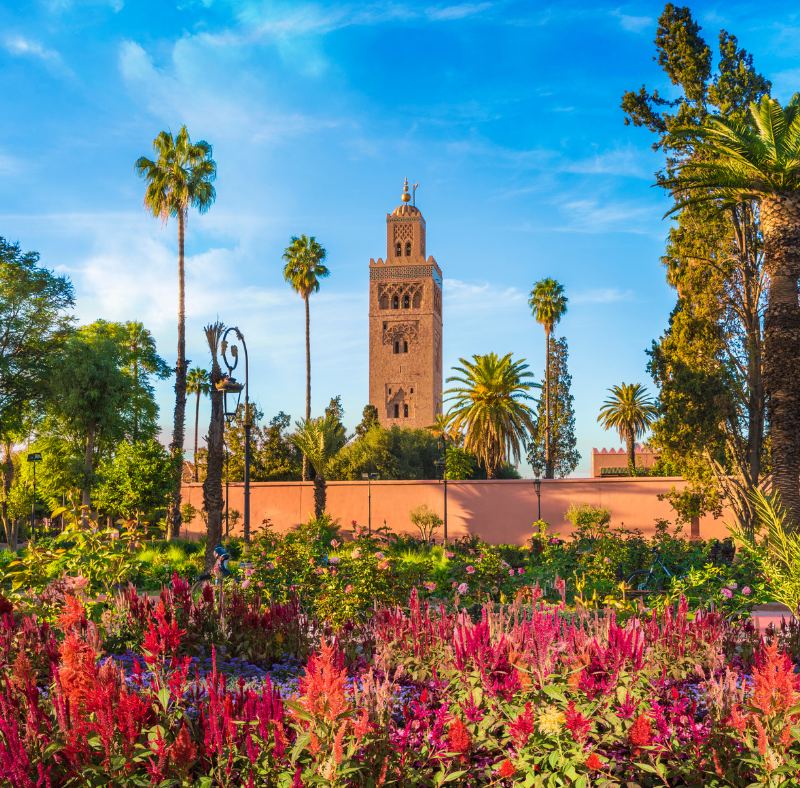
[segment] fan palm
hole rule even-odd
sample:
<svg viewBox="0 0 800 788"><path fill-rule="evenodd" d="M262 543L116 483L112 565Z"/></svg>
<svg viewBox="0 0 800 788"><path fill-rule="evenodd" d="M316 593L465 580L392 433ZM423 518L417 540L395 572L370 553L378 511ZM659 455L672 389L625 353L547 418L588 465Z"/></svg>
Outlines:
<svg viewBox="0 0 800 788"><path fill-rule="evenodd" d="M495 352L487 355L473 355L473 362L460 358L462 366L453 368L462 375L449 377L446 382L461 384L445 391L453 405L450 410L452 429L465 435L464 448L476 455L486 468L488 479L496 478L501 464L509 458L520 461L520 443L525 443L528 433L534 430L533 412L525 400L535 400L528 392L539 385L525 380L533 377L524 361L512 362L510 353L501 358Z"/></svg>
<svg viewBox="0 0 800 788"><path fill-rule="evenodd" d="M640 384L623 384L608 389L612 396L603 403L598 420L606 430L617 429L621 439L627 443L627 455L629 471L632 476L635 466L635 443L637 438L643 436L657 416L657 407L654 401L649 397L645 388Z"/></svg>
<svg viewBox="0 0 800 788"><path fill-rule="evenodd" d="M187 378L187 394L196 394L196 415L194 439L194 481L198 483L198 462L197 464L199 421L199 407L201 395L208 395L210 391L210 385L207 371L198 367L196 367L189 371Z"/></svg>
<svg viewBox="0 0 800 788"><path fill-rule="evenodd" d="M323 263L327 254L326 250L317 242L314 236L309 237L302 235L298 237L292 237L292 244L284 251L283 258L286 263L284 270L284 278L294 291L300 294L305 304L306 362L306 423L311 419L311 371L310 348L310 321L309 298L311 294L320 290L319 280L328 276L331 272ZM304 454L303 463L303 480L310 480L309 458Z"/></svg>
<svg viewBox="0 0 800 788"><path fill-rule="evenodd" d="M325 418L306 419L296 422L297 432L290 437L291 442L307 457L315 471L314 485L315 518L319 518L324 513L326 506L326 471L329 463L345 444L347 440L344 428L336 416L329 416Z"/></svg>
<svg viewBox="0 0 800 788"><path fill-rule="evenodd" d="M698 155L683 162L675 176L668 181L679 199L673 211L692 204L712 202L724 208L742 200L755 200L759 202L765 269L771 281L764 321L764 351L763 372L772 447L772 465L776 486L796 528L800 525L800 377L797 372L800 361L800 313L798 285L800 278L800 96L795 95L786 107L767 97L749 106L754 128L719 117L710 117L700 131L680 130L674 136L693 145Z"/></svg>
<svg viewBox="0 0 800 788"><path fill-rule="evenodd" d="M212 183L216 177L216 164L212 157L212 146L204 140L193 144L184 125L176 137L164 130L153 140L153 149L157 155L156 161L141 156L135 163L135 171L147 184L144 202L146 210L166 223L171 216L178 220L178 263L179 285L178 346L175 389L176 400L171 450L176 458L182 455L184 442L187 362L185 356L185 249L185 228L189 207L194 207L202 214L209 210L216 196ZM181 522L180 462L176 462L175 490L168 518L169 536L174 537L180 532Z"/></svg>
<svg viewBox="0 0 800 788"><path fill-rule="evenodd" d="M550 423L550 340L553 329L558 323L567 310L568 299L563 295L564 287L552 278L545 278L535 284L528 302L536 321L543 326L546 336L545 404L545 478L554 478L554 463L551 450L552 439Z"/></svg>

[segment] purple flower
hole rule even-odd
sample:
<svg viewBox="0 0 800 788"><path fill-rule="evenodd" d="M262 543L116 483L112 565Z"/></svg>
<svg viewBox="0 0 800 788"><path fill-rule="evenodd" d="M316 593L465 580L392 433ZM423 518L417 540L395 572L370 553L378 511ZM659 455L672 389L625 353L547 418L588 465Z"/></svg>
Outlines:
<svg viewBox="0 0 800 788"><path fill-rule="evenodd" d="M525 569L523 567L519 567L517 572L519 576L525 573Z"/></svg>
<svg viewBox="0 0 800 788"><path fill-rule="evenodd" d="M732 598L733 594L731 590L728 588L724 588L721 590L721 594L724 598L728 599Z"/></svg>

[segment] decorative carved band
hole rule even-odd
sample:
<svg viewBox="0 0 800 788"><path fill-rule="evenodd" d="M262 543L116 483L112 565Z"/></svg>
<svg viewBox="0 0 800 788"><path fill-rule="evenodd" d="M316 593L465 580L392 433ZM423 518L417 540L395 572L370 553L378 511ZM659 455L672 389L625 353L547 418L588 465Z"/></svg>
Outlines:
<svg viewBox="0 0 800 788"><path fill-rule="evenodd" d="M397 340L404 340L416 343L418 340L418 321L404 323L393 323L384 331L383 340L383 344L391 344Z"/></svg>
<svg viewBox="0 0 800 788"><path fill-rule="evenodd" d="M384 267L376 267L370 268L370 281L393 279L407 279L425 277L432 277L433 273L433 266L402 266L388 265Z"/></svg>

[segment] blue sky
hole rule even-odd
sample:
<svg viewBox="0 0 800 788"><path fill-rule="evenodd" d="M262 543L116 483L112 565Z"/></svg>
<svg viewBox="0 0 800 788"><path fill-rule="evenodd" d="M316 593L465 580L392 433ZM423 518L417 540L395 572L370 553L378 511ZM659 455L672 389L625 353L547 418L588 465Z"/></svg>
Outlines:
<svg viewBox="0 0 800 788"><path fill-rule="evenodd" d="M76 286L78 319L141 320L154 332L162 356L174 364L177 314L177 231L144 214L142 185L132 170L159 131L187 125L192 138L212 142L218 167L217 202L206 216L190 215L187 240L187 357L209 368L201 326L218 318L243 329L251 353L251 391L269 418L280 409L298 418L304 410L303 302L283 284L281 254L293 234L313 234L327 247L332 275L312 302L313 412L320 413L332 395L342 395L348 428L355 427L368 396L368 261L385 253L385 214L398 204L404 177L421 184L416 197L428 226L428 249L444 271L444 370L463 356L494 351L526 358L540 380L544 361L544 333L530 316L526 298L535 280L552 275L564 284L571 305L558 330L569 342L581 463L577 475L587 475L591 448L620 443L595 421L607 387L624 381L648 383L645 351L664 328L674 300L658 263L667 230L665 198L650 186L661 157L650 149L650 132L623 126L620 95L645 83L669 96L673 90L652 57L659 3L542 5L529 2L359 3L85 0L0 3L0 235L40 252L43 264L70 275ZM773 95L785 101L800 87L800 23L796 3L693 3L691 7L713 48L721 26L736 35L774 85ZM174 396L169 381L157 387L163 425L170 424ZM187 418L187 443L192 443L193 417Z"/></svg>

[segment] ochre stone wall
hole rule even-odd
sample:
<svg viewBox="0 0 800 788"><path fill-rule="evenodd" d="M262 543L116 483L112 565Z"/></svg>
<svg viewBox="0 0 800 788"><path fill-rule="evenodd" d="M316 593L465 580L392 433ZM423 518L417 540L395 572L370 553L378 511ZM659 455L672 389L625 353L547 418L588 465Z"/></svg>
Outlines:
<svg viewBox="0 0 800 788"><path fill-rule="evenodd" d="M541 480L541 513L553 533L566 537L572 530L563 515L571 503L608 507L611 511L611 525L642 530L647 536L653 533L656 518L662 518L674 522L675 516L669 504L656 498L674 486L680 491L686 484L681 478L628 478ZM537 498L531 480L448 481L448 536L454 538L472 532L491 544L524 544L531 534L531 525L538 517ZM399 533L417 533L408 517L410 510L424 502L443 516L443 484L436 481L379 481L370 483L372 528L384 525ZM251 483L251 528L256 529L267 516L277 531L285 532L308 520L313 512L313 482ZM328 512L347 528L352 520L368 525L368 482L328 482ZM724 522L731 519L727 513L721 518L704 517L699 521L699 536L703 538L723 538L728 534ZM183 500L200 509L202 505L202 485L190 484L183 487ZM230 486L230 507L243 512L243 484ZM195 538L205 529L199 516L181 535ZM690 529L686 526L683 533L688 537Z"/></svg>
<svg viewBox="0 0 800 788"><path fill-rule="evenodd" d="M384 427L426 428L432 424L441 407L442 395L442 273L433 257L425 258L425 221L417 207L404 204L387 216L387 259L370 260L369 368L369 402L377 408L380 422Z"/></svg>

